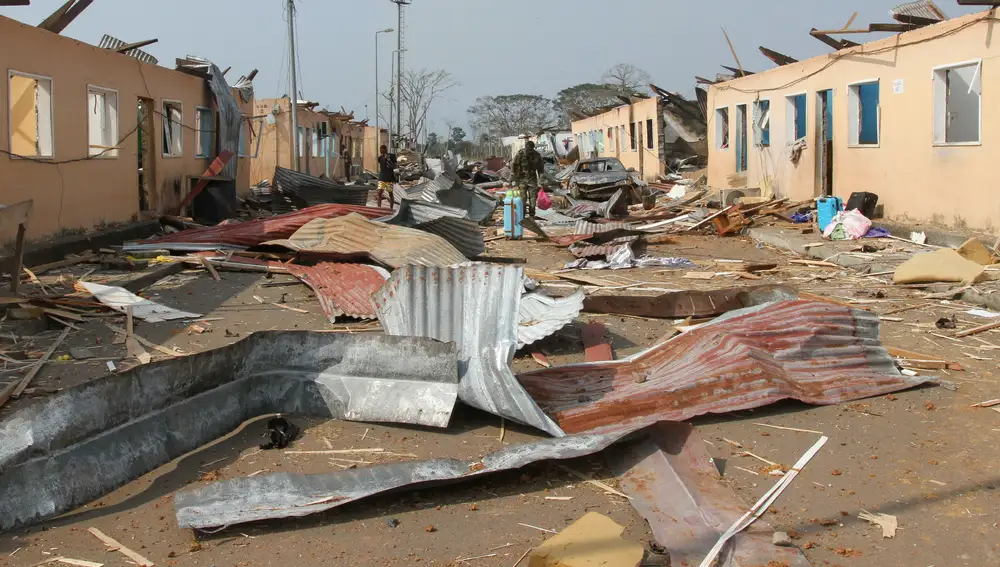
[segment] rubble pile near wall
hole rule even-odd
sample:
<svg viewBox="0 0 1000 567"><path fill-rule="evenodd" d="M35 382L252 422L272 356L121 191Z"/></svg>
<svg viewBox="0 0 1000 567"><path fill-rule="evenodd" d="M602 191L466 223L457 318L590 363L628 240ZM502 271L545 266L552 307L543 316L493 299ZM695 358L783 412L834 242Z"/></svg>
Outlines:
<svg viewBox="0 0 1000 567"><path fill-rule="evenodd" d="M477 165L459 170L443 159L432 179L396 188L400 202L390 211L355 199L360 190L287 175L277 175L277 193L297 194L304 205L284 214L260 213L206 228L187 218L164 218L166 234L25 270L25 295L4 298L4 310L39 356L4 357L7 382L0 399L14 410L0 415L0 530L17 529L66 513L240 427L248 419L280 411L291 423L303 415L337 420L420 425L458 431L459 403L545 437L465 459L430 454L421 459L369 462L318 474L265 471L174 491L175 527L212 531L242 523L307 516L396 492L452 483L485 483L505 471L618 450L617 488L605 485L647 521L656 541L646 546L621 542L627 556L665 554L675 564L695 564L726 548L719 565L809 565L800 547L772 545L760 517L822 448L823 436L792 470L776 464L759 480L775 488L751 507L721 480L690 420L706 414L732 414L790 399L818 406L851 402L939 381L912 368L958 369L960 364L883 346L880 316L856 304L799 290L812 279L796 273L779 281L757 282L790 267L807 271L838 265L831 262L796 259L778 263L717 260L723 271L705 271L706 261L680 245L685 239L736 235L754 229L788 230L796 236L811 235L813 203L763 198L730 204L679 174L589 203L566 194L572 174L546 182L554 206L524 221L525 240L506 240L499 203L489 191L465 181L493 184L499 180ZM216 316L180 301L166 301L147 290L163 278L186 278L221 286L242 272L264 276L253 293L304 283L316 298L309 303L257 299L248 307L322 316L302 330L236 333ZM105 377L49 392L31 384L42 368L86 356L78 347L63 355L66 336L83 337L92 324L110 327L125 355L109 361ZM614 361L607 327L627 318L672 321L672 330ZM143 335L181 320L188 336L226 333L227 345L188 353L165 347ZM573 554L591 523L612 533L622 526L587 517L532 553L532 561ZM552 364L545 350L569 336L584 362ZM571 260L539 269L526 259L497 255L497 248ZM993 254L968 244L965 255L993 261ZM725 278L731 285L708 290L696 282ZM657 287L653 274L663 275L684 289ZM685 539L670 526L685 522L697 537ZM542 368L515 370L518 354ZM358 450L353 443L337 449L326 439L330 455Z"/></svg>

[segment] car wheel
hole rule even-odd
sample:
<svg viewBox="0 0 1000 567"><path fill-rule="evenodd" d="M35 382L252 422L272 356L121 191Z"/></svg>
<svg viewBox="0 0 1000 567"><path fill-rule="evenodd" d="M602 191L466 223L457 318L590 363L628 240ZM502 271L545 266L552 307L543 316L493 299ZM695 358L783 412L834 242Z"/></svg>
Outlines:
<svg viewBox="0 0 1000 567"><path fill-rule="evenodd" d="M570 195L575 199L581 199L581 194L579 186L575 182L571 182L569 187Z"/></svg>

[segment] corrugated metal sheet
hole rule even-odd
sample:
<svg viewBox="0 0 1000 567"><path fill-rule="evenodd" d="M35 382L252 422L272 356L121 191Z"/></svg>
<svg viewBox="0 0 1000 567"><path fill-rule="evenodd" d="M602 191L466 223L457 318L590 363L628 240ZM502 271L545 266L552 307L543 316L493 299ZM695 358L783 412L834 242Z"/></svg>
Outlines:
<svg viewBox="0 0 1000 567"><path fill-rule="evenodd" d="M121 40L104 33L98 46L102 48L116 51L122 47L129 44ZM140 61L154 65L158 64L158 60L150 54L140 49L131 49L124 52L125 55L132 57Z"/></svg>
<svg viewBox="0 0 1000 567"><path fill-rule="evenodd" d="M568 249L576 258L585 258L607 256L612 254L618 250L622 245L630 245L639 239L639 236L627 236L614 239L606 244L596 245L579 242L572 244Z"/></svg>
<svg viewBox="0 0 1000 567"><path fill-rule="evenodd" d="M535 293L522 296L519 309L520 317L517 334L518 340L518 349L550 336L576 319L582 309L585 295L584 290L580 289L569 296L561 298L555 298Z"/></svg>
<svg viewBox="0 0 1000 567"><path fill-rule="evenodd" d="M20 409L0 421L0 531L23 526L66 512L92 501L154 469L227 434L250 418L272 413L290 413L349 420L406 423L446 428L457 399L458 380L456 346L423 338L294 331L263 331L221 348L138 366L109 377L67 388Z"/></svg>
<svg viewBox="0 0 1000 567"><path fill-rule="evenodd" d="M373 222L358 214L350 214L345 216L332 219L319 218L309 221L287 239L267 241L263 244L281 246L297 251L342 259L366 257L393 268L398 268L407 264L416 264L432 266L445 266L466 262L466 258L443 238L423 231Z"/></svg>
<svg viewBox="0 0 1000 567"><path fill-rule="evenodd" d="M563 432L538 407L529 395L519 386L509 367L517 347L521 296L523 288L523 270L518 267L472 263L448 268L409 266L396 270L383 288L373 296L380 322L388 335L420 336L455 342L459 346L461 384L459 396L462 401L472 406L540 429L556 436L562 436Z"/></svg>
<svg viewBox="0 0 1000 567"><path fill-rule="evenodd" d="M655 539L670 554L670 566L698 566L723 532L740 518L748 508L728 484L722 481L704 442L691 425L684 423L660 423L647 429L644 438L633 443L623 444L608 461L619 476L618 488L631 497L630 504L649 524ZM772 542L773 531L764 520L758 520L752 529L742 532L732 539L723 560L713 564L722 567L762 567L766 566L809 567L810 563L797 547L776 547Z"/></svg>
<svg viewBox="0 0 1000 567"><path fill-rule="evenodd" d="M484 236L478 225L472 221L449 217L443 217L415 225L415 229L439 236L446 240L467 258L473 258L484 254L486 250Z"/></svg>
<svg viewBox="0 0 1000 567"><path fill-rule="evenodd" d="M478 188L467 186L459 179L453 170L446 168L445 172L436 176L433 180L413 186L403 190L403 195L410 200L441 204L452 208L466 211L466 217L477 223L491 217L498 204L491 194Z"/></svg>
<svg viewBox="0 0 1000 567"><path fill-rule="evenodd" d="M291 194L303 200L310 206L314 205L331 203L364 206L368 203L369 192L373 188L366 185L351 186L338 184L327 179L323 179L277 166L271 184L274 192Z"/></svg>
<svg viewBox="0 0 1000 567"><path fill-rule="evenodd" d="M577 219L565 215L553 209L544 210L540 208L536 210L536 218L539 220L554 226L565 225L572 225L576 223Z"/></svg>
<svg viewBox="0 0 1000 567"><path fill-rule="evenodd" d="M439 203L403 199L392 215L378 220L394 225L410 227L444 217L451 217L463 219L468 219L468 211L460 208L446 206Z"/></svg>
<svg viewBox="0 0 1000 567"><path fill-rule="evenodd" d="M628 230L631 226L625 222L592 223L586 220L578 220L574 227L573 234L577 235L598 234L615 230Z"/></svg>
<svg viewBox="0 0 1000 567"><path fill-rule="evenodd" d="M939 20L943 21L948 18L932 0L920 0L913 2L905 3L895 7L889 11L890 17L896 15L902 15Z"/></svg>
<svg viewBox="0 0 1000 567"><path fill-rule="evenodd" d="M335 218L350 214L355 214L370 218L384 217L390 210L384 209L333 204L316 206L283 215L236 224L183 231L135 243L145 246L151 245L169 249L171 243L191 245L198 244L206 244L200 249L212 249L223 244L236 247L246 248L262 244L266 241L290 237L296 231L311 220ZM125 246L125 251L134 249L130 243ZM192 246L185 246L184 250L193 250Z"/></svg>
<svg viewBox="0 0 1000 567"><path fill-rule="evenodd" d="M795 300L732 312L704 326L621 361L578 364L523 373L518 378L531 395L567 433L598 431L630 422L681 421L707 413L720 413L757 407L788 398L823 405L888 393L918 385L931 379L924 377L911 378L901 375L880 343L877 315L824 303Z"/></svg>
<svg viewBox="0 0 1000 567"><path fill-rule="evenodd" d="M374 319L377 315L371 299L372 294L382 287L388 277L388 273L376 267L359 264L346 264L325 262L312 266L304 266L293 264L284 264L287 272L307 284L315 293L325 314L331 322L335 322L336 318L342 315L362 319Z"/></svg>

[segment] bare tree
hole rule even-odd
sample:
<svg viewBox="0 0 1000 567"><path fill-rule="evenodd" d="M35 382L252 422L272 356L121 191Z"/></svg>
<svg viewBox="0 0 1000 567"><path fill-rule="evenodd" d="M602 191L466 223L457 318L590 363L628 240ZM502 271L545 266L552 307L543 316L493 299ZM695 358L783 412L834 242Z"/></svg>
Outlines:
<svg viewBox="0 0 1000 567"><path fill-rule="evenodd" d="M623 96L628 96L634 93L648 93L648 85L652 80L651 76L645 71L631 64L625 63L619 63L606 71L602 77L602 82L614 86L617 92Z"/></svg>
<svg viewBox="0 0 1000 567"><path fill-rule="evenodd" d="M444 92L458 85L448 71L438 70L431 71L423 69L406 71L402 79L402 87L400 95L402 109L401 126L402 132L396 134L414 141L419 140L425 128L429 110L435 101L439 100ZM382 96L391 105L395 105L395 86L394 81ZM396 106L391 106L393 113Z"/></svg>
<svg viewBox="0 0 1000 567"><path fill-rule="evenodd" d="M470 125L478 131L488 134L491 139L497 140L505 136L530 135L558 124L558 119L554 111L552 101L539 95L515 94L517 95L488 96L477 99L476 104L469 108Z"/></svg>

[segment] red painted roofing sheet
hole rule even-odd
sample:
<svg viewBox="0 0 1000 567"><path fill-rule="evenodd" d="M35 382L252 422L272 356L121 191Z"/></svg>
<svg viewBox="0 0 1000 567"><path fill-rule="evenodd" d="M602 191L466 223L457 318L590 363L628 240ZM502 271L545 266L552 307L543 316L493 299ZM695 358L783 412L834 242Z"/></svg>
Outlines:
<svg viewBox="0 0 1000 567"><path fill-rule="evenodd" d="M391 214L392 210L349 205L325 204L310 207L278 216L241 223L183 231L142 242L151 244L182 243L221 244L248 247L255 246L267 241L288 238L309 221L319 218L330 219L356 213L370 219L378 218Z"/></svg>
<svg viewBox="0 0 1000 567"><path fill-rule="evenodd" d="M361 264L345 264L324 262L313 266L304 266L292 264L284 264L288 272L305 283L315 292L323 310L331 322L341 315L362 319L375 319L377 315L371 296L385 284L386 278L374 267Z"/></svg>
<svg viewBox="0 0 1000 567"><path fill-rule="evenodd" d="M931 380L925 377L908 378L900 374L880 341L877 315L825 303L797 300L772 304L713 322L621 361L585 363L532 371L517 376L527 391L566 433L595 432L633 426L642 422L686 420L707 413L723 413L757 407L788 398L822 406L901 390Z"/></svg>

